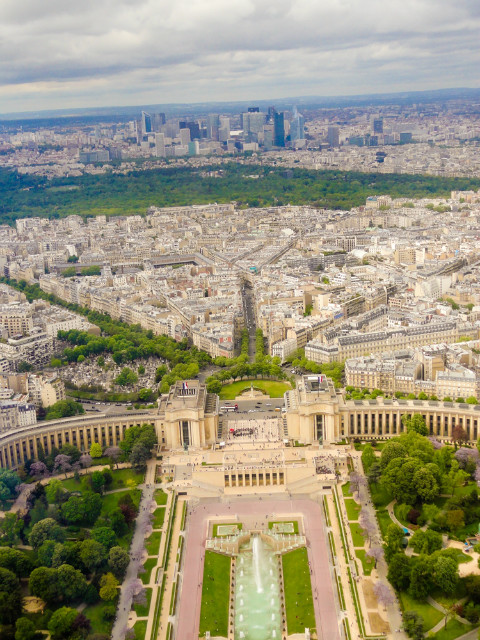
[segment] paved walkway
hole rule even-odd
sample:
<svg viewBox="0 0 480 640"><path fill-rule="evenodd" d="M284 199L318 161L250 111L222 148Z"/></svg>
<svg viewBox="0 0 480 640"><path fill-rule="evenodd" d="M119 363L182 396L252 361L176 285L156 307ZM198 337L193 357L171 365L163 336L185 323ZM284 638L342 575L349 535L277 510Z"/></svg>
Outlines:
<svg viewBox="0 0 480 640"><path fill-rule="evenodd" d="M414 530L411 529L398 520L394 512L394 505L396 504L396 500L391 501L387 506L387 510L390 517L393 522L398 526L403 529L401 530L407 529L410 535L414 535Z"/></svg>
<svg viewBox="0 0 480 640"><path fill-rule="evenodd" d="M401 630L403 623L400 605L396 597L395 602L386 609L388 619L390 626L390 637L396 640L407 640L408 637L405 632ZM371 500L368 486L361 486L359 489L359 498L360 502L375 526L376 532L373 537L372 544L381 545L382 539L376 516L376 512ZM378 581L387 586L393 591L387 578L388 567L384 559L377 562L377 573ZM352 451L351 453L355 471L361 475L364 475L359 452Z"/></svg>
<svg viewBox="0 0 480 640"><path fill-rule="evenodd" d="M129 621L129 616L132 603L131 583L137 579L139 567L143 564L143 553L145 534L145 529L149 523L150 504L153 499L155 488L154 480L155 476L156 460L152 460L148 463L144 485L137 486L142 490L142 494L135 529L130 548L130 563L127 569L126 575L120 589L120 596L117 611L117 616L113 626L111 638L114 640L124 640Z"/></svg>

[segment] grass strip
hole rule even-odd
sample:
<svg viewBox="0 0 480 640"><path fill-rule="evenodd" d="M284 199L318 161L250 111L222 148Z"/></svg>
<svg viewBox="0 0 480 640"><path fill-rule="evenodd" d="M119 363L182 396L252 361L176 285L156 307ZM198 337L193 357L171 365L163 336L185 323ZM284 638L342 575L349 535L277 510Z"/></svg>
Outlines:
<svg viewBox="0 0 480 640"><path fill-rule="evenodd" d="M313 599L307 550L304 546L282 555L282 561L284 581L285 606L288 634L304 633L305 628L309 628L313 631L316 627L315 617L313 605Z"/></svg>
<svg viewBox="0 0 480 640"><path fill-rule="evenodd" d="M162 565L165 571L167 570L171 541L173 526L176 510L177 501L177 497L176 492L173 497L173 501L171 507L169 519L167 526L167 536L164 548L163 558L162 559Z"/></svg>
<svg viewBox="0 0 480 640"><path fill-rule="evenodd" d="M336 550L332 532L329 532L328 535L332 557L333 561L336 557Z"/></svg>
<svg viewBox="0 0 480 640"><path fill-rule="evenodd" d="M177 591L177 581L175 580L172 585L172 591L171 595L170 608L169 615L172 616L174 615L176 607Z"/></svg>
<svg viewBox="0 0 480 640"><path fill-rule="evenodd" d="M187 501L184 501L183 505L182 514L182 518L180 528L181 532L185 530L185 526L187 511Z"/></svg>
<svg viewBox="0 0 480 640"><path fill-rule="evenodd" d="M345 560L348 566L349 558L348 549L343 528L343 524L341 518L338 506L336 489L335 487L333 495L336 513L340 531L343 550L345 556Z"/></svg>
<svg viewBox="0 0 480 640"><path fill-rule="evenodd" d="M323 502L324 510L327 526L331 526L331 522L328 505L326 496L323 496Z"/></svg>
<svg viewBox="0 0 480 640"><path fill-rule="evenodd" d="M200 624L199 635L204 636L206 631L210 631L212 636L220 636L227 637L228 630L230 589L231 557L207 550L205 554L200 617Z"/></svg>
<svg viewBox="0 0 480 640"><path fill-rule="evenodd" d="M361 611L356 584L353 578L349 567L347 567L348 574L349 578L349 583L351 587L352 596L354 603L355 610L360 633L363 636L365 636L365 629L363 617Z"/></svg>
<svg viewBox="0 0 480 640"><path fill-rule="evenodd" d="M178 543L177 556L176 560L179 567L181 564L182 557L183 553L184 542L184 538L181 534L179 537Z"/></svg>
<svg viewBox="0 0 480 640"><path fill-rule="evenodd" d="M344 596L343 587L341 582L341 578L335 569L335 572L337 587L341 609L344 610L346 609L345 599Z"/></svg>
<svg viewBox="0 0 480 640"><path fill-rule="evenodd" d="M347 621L344 617L343 622L343 626L345 631L345 635L347 639L347 640L351 640L351 634L349 626Z"/></svg>
<svg viewBox="0 0 480 640"><path fill-rule="evenodd" d="M162 604L163 600L164 591L166 580L166 575L164 573L161 586L158 591L157 594L155 609L154 614L154 622L152 626L152 632L150 640L156 640L158 633L158 629L160 621Z"/></svg>

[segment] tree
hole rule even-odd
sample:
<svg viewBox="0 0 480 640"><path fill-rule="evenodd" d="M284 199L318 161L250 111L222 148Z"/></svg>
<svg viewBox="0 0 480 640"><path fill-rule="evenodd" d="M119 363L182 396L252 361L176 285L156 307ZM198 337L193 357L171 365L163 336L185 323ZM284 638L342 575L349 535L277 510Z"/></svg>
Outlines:
<svg viewBox="0 0 480 640"><path fill-rule="evenodd" d="M100 543L108 550L117 544L117 540L116 536L114 532L111 528L107 527L97 527L93 529L92 534L93 539Z"/></svg>
<svg viewBox="0 0 480 640"><path fill-rule="evenodd" d="M131 452L129 457L129 461L135 471L140 472L145 470L147 461L150 457L150 453L148 449L142 444L135 444Z"/></svg>
<svg viewBox="0 0 480 640"><path fill-rule="evenodd" d="M130 559L127 551L121 547L116 546L111 548L109 552L108 563L109 566L116 578L120 580L124 578Z"/></svg>
<svg viewBox="0 0 480 640"><path fill-rule="evenodd" d="M91 572L94 572L106 559L107 555L104 545L97 541L92 539L87 539L82 542L80 546L80 558L85 567Z"/></svg>
<svg viewBox="0 0 480 640"><path fill-rule="evenodd" d="M389 555L392 555L402 551L402 546L404 537L404 533L402 529L397 525L393 523L388 525L385 538L386 544L386 549L387 561Z"/></svg>
<svg viewBox="0 0 480 640"><path fill-rule="evenodd" d="M17 619L16 624L15 640L33 640L36 634L36 629L34 623L26 617L21 617Z"/></svg>
<svg viewBox="0 0 480 640"><path fill-rule="evenodd" d="M418 529L410 539L409 544L417 554L431 554L435 551L442 549L442 538L441 534L430 529L424 530Z"/></svg>
<svg viewBox="0 0 480 640"><path fill-rule="evenodd" d="M157 438L154 425L144 424L140 426L132 426L126 430L124 438L120 443L120 447L125 454L129 456L135 444L142 444L150 451L157 442Z"/></svg>
<svg viewBox="0 0 480 640"><path fill-rule="evenodd" d="M29 542L36 550L48 539L63 542L65 537L64 531L56 522L53 518L47 518L42 520L41 520L34 525L29 536Z"/></svg>
<svg viewBox="0 0 480 640"><path fill-rule="evenodd" d="M60 454L55 457L54 468L54 472L61 472L66 474L72 467L71 463L71 459L69 455Z"/></svg>
<svg viewBox="0 0 480 640"><path fill-rule="evenodd" d="M89 454L85 454L85 453L80 456L80 457L79 461L82 467L85 468L89 468L92 464L92 456Z"/></svg>
<svg viewBox="0 0 480 640"><path fill-rule="evenodd" d="M20 550L14 549L7 547L0 547L0 566L13 572L18 578L27 577L32 569L32 563L28 556Z"/></svg>
<svg viewBox="0 0 480 640"><path fill-rule="evenodd" d="M423 640L424 636L424 622L422 617L415 611L404 611L403 618L404 628L407 634L414 640Z"/></svg>
<svg viewBox="0 0 480 640"><path fill-rule="evenodd" d="M49 407L45 419L48 420L52 420L59 419L65 417L69 417L85 413L84 409L81 403L76 402L72 400L60 400Z"/></svg>
<svg viewBox="0 0 480 640"><path fill-rule="evenodd" d="M116 446L113 446L109 447L105 450L104 455L108 457L116 464L117 464L118 460L122 454L122 451L120 447Z"/></svg>
<svg viewBox="0 0 480 640"><path fill-rule="evenodd" d="M94 524L101 512L102 506L102 499L100 495L91 491L88 491L83 494L84 510L85 515L84 518L85 522L90 525Z"/></svg>
<svg viewBox="0 0 480 640"><path fill-rule="evenodd" d="M462 529L465 525L465 515L463 509L455 509L447 511L446 518L447 525L452 532Z"/></svg>
<svg viewBox="0 0 480 640"><path fill-rule="evenodd" d="M105 484L105 478L101 471L98 470L93 472L90 476L90 483L93 491L100 494L103 493L104 488Z"/></svg>
<svg viewBox="0 0 480 640"><path fill-rule="evenodd" d="M364 449L361 457L364 470L365 474L368 474L370 469L372 465L376 463L376 457L373 448L370 444L367 444Z"/></svg>
<svg viewBox="0 0 480 640"><path fill-rule="evenodd" d="M402 443L397 440L388 441L382 451L380 459L382 468L385 469L391 461L395 458L404 458L407 456L407 452L405 448Z"/></svg>
<svg viewBox="0 0 480 640"><path fill-rule="evenodd" d="M411 573L411 579L409 591L413 597L419 600L425 600L431 591L433 580L432 569L433 562L430 556L421 555L415 558Z"/></svg>
<svg viewBox="0 0 480 640"><path fill-rule="evenodd" d="M415 472L413 478L417 491L418 497L424 502L432 503L439 494L439 487L437 482L431 471L424 467L423 467Z"/></svg>
<svg viewBox="0 0 480 640"><path fill-rule="evenodd" d="M93 442L90 448L90 454L91 458L98 458L102 457L103 453L103 450L100 444L96 442Z"/></svg>
<svg viewBox="0 0 480 640"><path fill-rule="evenodd" d="M402 552L392 554L388 566L388 572L387 576L388 580L397 591L404 591L408 589L410 582L411 562L409 557Z"/></svg>
<svg viewBox="0 0 480 640"><path fill-rule="evenodd" d="M468 441L468 435L465 429L460 425L456 425L452 431L452 440L454 441L455 445L461 444Z"/></svg>
<svg viewBox="0 0 480 640"><path fill-rule="evenodd" d="M138 376L133 370L128 367L124 367L119 375L115 380L115 384L122 386L128 386L136 384L138 381Z"/></svg>
<svg viewBox="0 0 480 640"><path fill-rule="evenodd" d="M117 589L119 582L112 573L107 573L102 576L100 580L100 587L99 594L102 600L107 601L114 600L117 594Z"/></svg>
<svg viewBox="0 0 480 640"><path fill-rule="evenodd" d="M75 600L83 595L86 589L87 585L86 579L82 572L67 564L64 564L56 569L56 578L57 584L62 600L68 601Z"/></svg>
<svg viewBox="0 0 480 640"><path fill-rule="evenodd" d="M373 590L377 598L378 603L383 605L385 609L389 606L394 603L394 597L392 593L390 588L385 584L377 581L374 586Z"/></svg>
<svg viewBox="0 0 480 640"><path fill-rule="evenodd" d="M4 568L0 568L0 624L10 624L14 622L21 612L22 594L21 596L20 584L18 579L12 571Z"/></svg>
<svg viewBox="0 0 480 640"><path fill-rule="evenodd" d="M434 582L444 593L451 594L455 592L458 580L458 567L456 562L452 558L441 556L440 555L435 562L433 569L433 578Z"/></svg>
<svg viewBox="0 0 480 640"><path fill-rule="evenodd" d="M70 637L74 622L77 617L78 613L76 609L66 607L62 607L53 613L48 624L48 629L50 632L53 640L63 640Z"/></svg>
<svg viewBox="0 0 480 640"><path fill-rule="evenodd" d="M415 414L412 416L405 413L402 417L402 422L404 425L407 432L415 432L423 436L428 436L428 430L425 424L423 417L419 414Z"/></svg>
<svg viewBox="0 0 480 640"><path fill-rule="evenodd" d="M85 516L84 501L82 496L72 495L61 507L61 514L64 521L68 524L77 524L83 521Z"/></svg>
<svg viewBox="0 0 480 640"><path fill-rule="evenodd" d="M33 463L30 467L30 475L34 477L41 478L48 477L49 473L47 466L42 461L38 461Z"/></svg>
<svg viewBox="0 0 480 640"><path fill-rule="evenodd" d="M38 567L31 572L29 580L29 589L31 594L44 600L48 603L53 602L59 598L59 592L56 580L57 576L57 570L53 568L43 567Z"/></svg>

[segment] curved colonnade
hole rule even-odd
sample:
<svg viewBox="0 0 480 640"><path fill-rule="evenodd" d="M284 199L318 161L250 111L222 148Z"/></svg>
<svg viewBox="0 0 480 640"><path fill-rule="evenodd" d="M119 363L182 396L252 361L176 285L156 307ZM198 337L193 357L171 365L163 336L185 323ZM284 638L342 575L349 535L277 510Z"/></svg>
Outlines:
<svg viewBox="0 0 480 640"><path fill-rule="evenodd" d="M286 418L289 438L307 444L321 439L325 443L333 443L343 439L360 438L364 440L383 439L394 437L404 432L402 415L421 414L430 435L444 441L451 439L455 428L459 425L465 432L467 441L474 445L480 436L480 405L450 402L388 399L345 401L342 396L337 396L299 403L287 409ZM160 443L169 448L179 446L177 441L181 428L183 410L178 410L170 421L156 411L111 415L81 416L39 423L0 434L0 468L14 468L30 459L36 459L41 448L47 454L55 448L59 449L66 444L71 444L86 452L94 441L105 447L116 445L122 440L127 428L147 423L155 426ZM200 446L213 444L214 440L208 437L199 440ZM208 434L217 433L212 427ZM218 413L213 420L218 424ZM197 421L194 426L199 429ZM198 439L194 437L192 444Z"/></svg>
<svg viewBox="0 0 480 640"><path fill-rule="evenodd" d="M42 448L47 455L55 448L59 449L66 444L74 445L83 451L89 451L92 442L98 442L104 447L116 445L123 439L126 429L133 426L147 423L155 426L156 415L152 413L130 413L108 416L104 414L93 416L81 416L39 423L0 434L0 468L14 468L30 459L38 459L38 450Z"/></svg>

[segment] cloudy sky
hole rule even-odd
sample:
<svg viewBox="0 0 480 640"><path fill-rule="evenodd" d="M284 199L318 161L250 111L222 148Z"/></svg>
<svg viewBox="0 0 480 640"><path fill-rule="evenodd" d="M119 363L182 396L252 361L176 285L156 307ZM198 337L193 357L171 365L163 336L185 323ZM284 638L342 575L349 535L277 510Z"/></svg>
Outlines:
<svg viewBox="0 0 480 640"><path fill-rule="evenodd" d="M46 109L221 100L254 100L306 95L326 96L457 87L480 87L480 0L0 0L0 113Z"/></svg>

